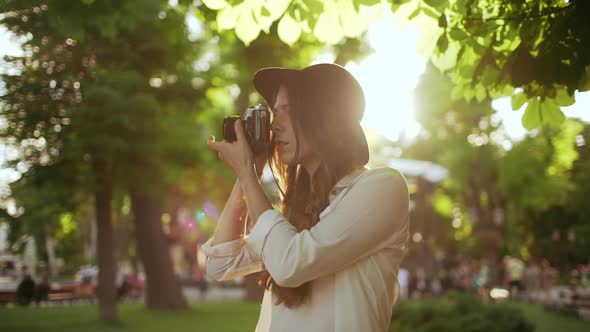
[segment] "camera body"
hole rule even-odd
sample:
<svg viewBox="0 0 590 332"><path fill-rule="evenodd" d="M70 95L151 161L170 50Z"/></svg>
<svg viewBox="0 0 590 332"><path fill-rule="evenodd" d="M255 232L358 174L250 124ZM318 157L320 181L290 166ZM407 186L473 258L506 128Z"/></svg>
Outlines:
<svg viewBox="0 0 590 332"><path fill-rule="evenodd" d="M259 154L268 151L270 144L270 122L271 114L267 104L258 104L253 107L248 107L242 116L236 115L225 117L223 121L223 139L230 142L236 141L237 137L235 131L235 121L239 119L243 121L245 131L248 143L255 154Z"/></svg>

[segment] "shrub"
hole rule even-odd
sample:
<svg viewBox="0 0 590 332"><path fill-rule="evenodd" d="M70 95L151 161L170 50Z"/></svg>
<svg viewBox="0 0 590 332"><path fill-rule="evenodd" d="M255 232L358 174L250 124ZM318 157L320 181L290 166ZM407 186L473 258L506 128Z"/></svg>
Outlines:
<svg viewBox="0 0 590 332"><path fill-rule="evenodd" d="M458 332L534 332L534 326L526 320L520 311L516 308L500 304L483 304L473 297L465 295L461 296L455 296L447 302L430 300L401 302L395 307L392 319L392 331L399 332Z"/></svg>

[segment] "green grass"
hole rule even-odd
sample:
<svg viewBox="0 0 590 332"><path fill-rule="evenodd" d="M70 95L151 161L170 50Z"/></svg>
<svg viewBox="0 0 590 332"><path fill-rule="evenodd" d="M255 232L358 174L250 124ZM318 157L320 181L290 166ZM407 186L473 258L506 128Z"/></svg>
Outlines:
<svg viewBox="0 0 590 332"><path fill-rule="evenodd" d="M525 304L510 304L519 308L526 318L536 326L535 332L585 332L590 331L590 321L584 321L559 313L549 310L545 310L541 305Z"/></svg>
<svg viewBox="0 0 590 332"><path fill-rule="evenodd" d="M117 325L107 325L96 320L97 308L93 305L84 305L44 308L0 308L0 331L5 332L112 332L188 332L213 331L217 332L254 331L260 308L258 304L239 302L224 302L222 303L193 303L189 311L178 313L174 312L152 311L145 310L142 304L125 304L119 305L119 312L121 319L121 323ZM590 331L590 322L585 322L553 312L544 310L541 306L525 304L508 304L518 307L525 315L537 327L536 332L583 332ZM420 305L420 301L413 301L416 305Z"/></svg>
<svg viewBox="0 0 590 332"><path fill-rule="evenodd" d="M43 308L0 308L0 331L5 332L101 332L183 332L226 331L231 332L254 331L258 316L260 306L256 304L237 302L226 302L222 303L193 303L189 311L183 312L149 311L144 309L143 304L125 304L119 305L119 311L121 323L117 325L109 325L97 321L97 307L92 305L83 305Z"/></svg>

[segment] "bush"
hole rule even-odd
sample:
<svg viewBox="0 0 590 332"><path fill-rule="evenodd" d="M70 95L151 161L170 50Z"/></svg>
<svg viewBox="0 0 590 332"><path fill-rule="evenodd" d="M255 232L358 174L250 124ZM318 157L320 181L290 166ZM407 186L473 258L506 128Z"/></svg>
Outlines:
<svg viewBox="0 0 590 332"><path fill-rule="evenodd" d="M534 326L526 320L520 311L516 308L500 304L483 304L473 297L464 295L455 296L447 302L430 300L422 301L412 301L402 302L396 305L392 318L392 326L391 331L400 332L458 332L534 332Z"/></svg>

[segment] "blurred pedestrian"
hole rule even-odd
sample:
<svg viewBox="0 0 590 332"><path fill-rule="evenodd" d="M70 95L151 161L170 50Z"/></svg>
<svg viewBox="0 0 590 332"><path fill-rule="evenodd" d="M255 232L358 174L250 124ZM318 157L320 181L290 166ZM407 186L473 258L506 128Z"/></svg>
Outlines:
<svg viewBox="0 0 590 332"><path fill-rule="evenodd" d="M508 285L511 295L511 299L515 299L519 296L519 292L523 290L523 286L522 282L524 274L524 262L519 258L508 255L504 259L504 263L506 266L507 277L508 281Z"/></svg>
<svg viewBox="0 0 590 332"><path fill-rule="evenodd" d="M543 259L542 264L542 287L544 291L548 291L549 290L554 286L556 277L557 277L557 271L551 264L547 259Z"/></svg>
<svg viewBox="0 0 590 332"><path fill-rule="evenodd" d="M486 259L482 259L479 263L477 272L475 280L476 291L478 295L482 300L487 301L489 296L490 273L490 269Z"/></svg>
<svg viewBox="0 0 590 332"><path fill-rule="evenodd" d="M17 288L16 295L16 303L19 305L28 306L32 301L35 295L35 283L30 274L26 265L22 266L22 278Z"/></svg>
<svg viewBox="0 0 590 332"><path fill-rule="evenodd" d="M47 272L43 272L41 275L41 279L37 286L36 285L35 296L35 301L38 305L43 302L47 302L48 301L48 297L50 290L50 286Z"/></svg>
<svg viewBox="0 0 590 332"><path fill-rule="evenodd" d="M535 260L531 260L525 267L524 276L524 287L528 296L535 292L541 289L542 280L541 275L541 269Z"/></svg>
<svg viewBox="0 0 590 332"><path fill-rule="evenodd" d="M130 296L131 286L129 280L129 276L125 273L122 277L121 283L117 290L117 297L118 301L121 301L126 299Z"/></svg>

